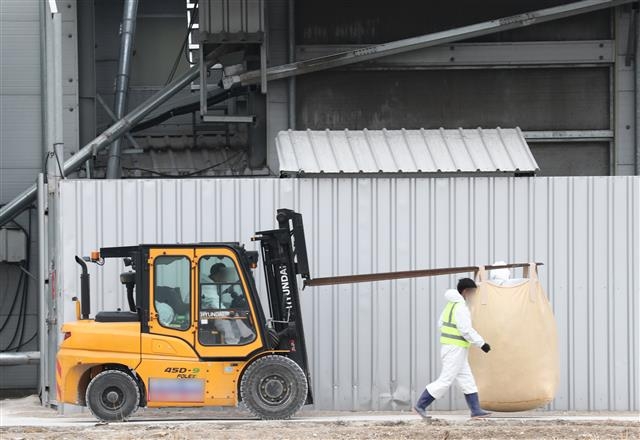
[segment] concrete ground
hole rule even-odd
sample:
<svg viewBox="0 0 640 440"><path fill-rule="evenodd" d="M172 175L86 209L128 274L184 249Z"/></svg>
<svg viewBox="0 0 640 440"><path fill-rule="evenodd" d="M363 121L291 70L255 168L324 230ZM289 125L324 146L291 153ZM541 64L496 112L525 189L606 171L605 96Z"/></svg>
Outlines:
<svg viewBox="0 0 640 440"><path fill-rule="evenodd" d="M217 438L239 439L244 438L278 439L329 438L343 439L372 438L620 438L640 438L640 413L580 412L554 412L536 411L521 413L501 413L484 420L470 420L466 412L432 412L433 420L426 422L411 412L330 412L303 410L294 419L283 421L263 421L254 419L246 412L236 409L203 408L139 409L129 422L106 424L99 423L87 412L69 411L64 415L53 409L41 407L36 396L0 401L0 439L78 438L95 439L173 438L180 439L209 437L213 429Z"/></svg>

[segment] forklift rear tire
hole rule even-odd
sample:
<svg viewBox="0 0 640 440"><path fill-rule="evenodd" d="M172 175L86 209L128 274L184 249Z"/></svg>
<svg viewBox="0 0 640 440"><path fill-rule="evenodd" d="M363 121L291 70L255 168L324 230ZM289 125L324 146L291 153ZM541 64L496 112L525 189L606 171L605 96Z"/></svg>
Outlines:
<svg viewBox="0 0 640 440"><path fill-rule="evenodd" d="M296 362L286 357L278 355L268 355L254 361L247 369L242 377L240 388L241 397L244 404L252 414L263 419L272 420L287 419L294 415L304 404L307 398L308 388L306 376L303 371Z"/></svg>
<svg viewBox="0 0 640 440"><path fill-rule="evenodd" d="M134 379L130 375L123 371L117 370L106 370L95 376L88 385L86 393L86 403L92 414L97 418L106 422L124 421L136 410L139 404L140 397L140 393L138 385Z"/></svg>

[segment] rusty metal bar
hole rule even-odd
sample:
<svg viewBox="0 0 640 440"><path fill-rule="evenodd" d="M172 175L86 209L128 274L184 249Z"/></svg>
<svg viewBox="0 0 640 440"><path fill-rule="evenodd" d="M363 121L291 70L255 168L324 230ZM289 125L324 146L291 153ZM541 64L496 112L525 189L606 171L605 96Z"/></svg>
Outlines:
<svg viewBox="0 0 640 440"><path fill-rule="evenodd" d="M475 272L479 270L481 266L466 266L462 267L456 267L405 271L370 274L365 274L341 276L317 278L305 280L304 287L325 286L329 285L346 284L402 279L454 274L459 273ZM522 268L529 267L530 263L516 263L504 265L489 265L483 266L487 270L509 268ZM537 262L535 266L540 266L545 263Z"/></svg>

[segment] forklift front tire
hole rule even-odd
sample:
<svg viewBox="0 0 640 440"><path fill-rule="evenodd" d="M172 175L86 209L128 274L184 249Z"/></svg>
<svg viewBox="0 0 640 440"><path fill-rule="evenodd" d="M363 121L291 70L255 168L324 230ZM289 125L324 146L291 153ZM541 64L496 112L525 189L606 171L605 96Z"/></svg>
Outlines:
<svg viewBox="0 0 640 440"><path fill-rule="evenodd" d="M107 422L124 421L137 409L140 399L140 393L138 385L132 377L124 371L116 370L106 370L95 376L88 385L86 393L86 404L93 415L100 420Z"/></svg>
<svg viewBox="0 0 640 440"><path fill-rule="evenodd" d="M306 376L297 363L289 358L279 355L269 355L257 359L248 367L242 377L240 388L241 397L244 404L252 414L263 419L270 420L287 419L294 415L304 404L307 398L308 388Z"/></svg>

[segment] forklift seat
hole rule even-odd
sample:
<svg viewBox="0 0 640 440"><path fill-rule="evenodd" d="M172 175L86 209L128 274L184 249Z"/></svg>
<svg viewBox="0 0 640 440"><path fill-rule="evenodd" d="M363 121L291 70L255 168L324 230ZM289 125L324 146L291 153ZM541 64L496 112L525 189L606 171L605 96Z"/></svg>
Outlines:
<svg viewBox="0 0 640 440"><path fill-rule="evenodd" d="M125 311L103 311L96 314L95 319L96 322L135 322L139 321L139 317L137 312Z"/></svg>
<svg viewBox="0 0 640 440"><path fill-rule="evenodd" d="M179 287L156 286L155 291L155 301L165 303L172 307L175 313L180 315L189 313L190 309L190 302L184 302Z"/></svg>

